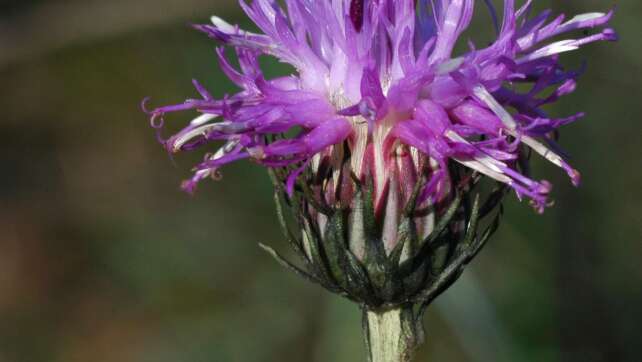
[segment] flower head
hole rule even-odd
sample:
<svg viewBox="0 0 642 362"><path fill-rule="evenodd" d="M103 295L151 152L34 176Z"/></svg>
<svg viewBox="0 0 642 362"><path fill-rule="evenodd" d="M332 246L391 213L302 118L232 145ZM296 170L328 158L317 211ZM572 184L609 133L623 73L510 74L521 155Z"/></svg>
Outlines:
<svg viewBox="0 0 642 362"><path fill-rule="evenodd" d="M216 50L221 68L241 91L217 100L194 80L200 99L190 99L181 104L157 108L150 112L154 125L160 128L165 113L197 109L200 114L184 130L162 142L170 152L187 151L219 141L224 143L196 167L194 176L182 186L191 192L202 179L218 175L218 170L225 164L247 157L270 168L296 166L290 176L296 179L301 165L317 170L325 159L339 161L338 154L350 154L350 171L362 179L367 174L373 175L377 206L381 204L391 179L395 178L403 199L408 197L422 164L428 165L429 180L421 196L436 203L447 194L451 183L448 164L457 163L510 186L520 198L527 197L540 212L547 206L550 183L529 178L520 162L525 153L533 151L566 171L575 185L580 181L579 172L572 168L558 150L553 136L559 128L582 117L582 112L563 119L548 115L542 107L575 90L578 71L566 71L558 62L558 55L597 40L615 40L613 29L603 28L590 35L580 33L580 37L553 41L557 36L581 29L600 28L611 18L612 13L588 13L565 20L563 14L549 21L550 11L529 17L532 0L516 10L514 0L504 1L502 21L490 1L484 1L491 13L497 33L497 39L487 47L478 47L471 43L467 52L456 54L452 50L473 16L474 0L351 0L287 0L285 10L272 0L255 0L250 5L241 0L240 5L263 33L251 33L213 16L212 24L194 26L224 45ZM257 58L262 55L272 56L295 67L297 73L281 78L265 79ZM234 48L240 68L236 70L226 59L224 46ZM280 135L294 132L293 136L285 138Z"/></svg>
<svg viewBox="0 0 642 362"><path fill-rule="evenodd" d="M582 113L560 118L548 115L543 107L574 91L580 71L566 70L557 62L560 54L598 40L616 40L615 31L604 27L613 13L587 13L567 20L561 15L549 21L550 11L530 16L532 0L517 9L513 0L503 1L503 16L498 15L491 1L483 1L493 20L498 38L483 48L470 43L467 52L454 53L455 45L472 18L475 0L285 0L285 10L274 0L254 0L250 5L241 0L240 5L263 33L251 33L213 16L212 24L195 27L224 45L216 49L221 68L241 91L218 100L194 80L200 98L150 110L153 127L161 129L166 113L191 110L201 112L184 130L162 142L170 152L189 151L218 142L218 148L196 166L194 176L182 185L191 193L199 182L209 177L217 177L221 166L242 159L251 159L269 168L277 191L278 212L282 226L305 265L305 271L285 261L268 248L287 267L329 289L372 308L417 303L428 304L460 275L462 268L475 256L498 225L498 216L478 234L478 224L495 209L508 189L529 200L540 213L547 205L551 184L528 176L529 155L537 154L566 171L574 185L580 183L579 173L567 163L555 141L558 128L582 117ZM263 54L293 65L297 74L266 80L257 60ZM495 182L495 187L483 203L472 193L481 178ZM283 214L284 198L294 214L301 237L289 231ZM234 48L238 59L238 69L228 63L224 47ZM559 36L582 29L578 38L555 40Z"/></svg>

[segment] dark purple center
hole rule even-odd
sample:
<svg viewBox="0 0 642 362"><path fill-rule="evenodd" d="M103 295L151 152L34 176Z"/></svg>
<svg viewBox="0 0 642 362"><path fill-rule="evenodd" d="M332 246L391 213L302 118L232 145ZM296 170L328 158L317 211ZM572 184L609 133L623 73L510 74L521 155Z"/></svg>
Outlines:
<svg viewBox="0 0 642 362"><path fill-rule="evenodd" d="M361 31L363 25L364 15L364 0L352 0L350 6L350 17L353 25L357 32Z"/></svg>

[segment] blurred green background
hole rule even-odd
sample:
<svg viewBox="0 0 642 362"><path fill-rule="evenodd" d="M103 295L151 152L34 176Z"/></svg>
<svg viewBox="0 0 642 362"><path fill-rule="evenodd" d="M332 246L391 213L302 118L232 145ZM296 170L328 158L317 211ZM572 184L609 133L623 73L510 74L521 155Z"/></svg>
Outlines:
<svg viewBox="0 0 642 362"><path fill-rule="evenodd" d="M248 162L226 167L222 182L204 182L194 198L182 193L177 187L199 155L179 155L172 161L158 144L139 105L141 98L152 95L154 105L174 103L195 95L189 79L197 78L218 96L234 90L217 68L212 42L186 24L206 21L214 12L236 23L248 24L233 0L68 0L3 0L0 4L0 273L0 362L257 361L365 361L358 308L285 272L256 246L259 241L286 250L274 217L269 180L262 169ZM617 3L618 11L612 23L622 37L618 44L593 44L565 57L571 67L588 60L588 71L580 80L578 91L562 100L552 111L562 116L585 110L588 117L564 129L562 143L573 157L572 163L583 173L583 185L575 190L561 171L539 160L534 171L554 183L556 206L540 216L510 195L502 228L461 279L426 313L427 340L417 361L641 361L642 283L641 155L642 65L642 1L540 0L536 6L570 14L608 9ZM489 25L482 14L467 35L483 40ZM168 118L169 130L177 129L188 120L185 115ZM268 62L268 75L282 72L284 67Z"/></svg>

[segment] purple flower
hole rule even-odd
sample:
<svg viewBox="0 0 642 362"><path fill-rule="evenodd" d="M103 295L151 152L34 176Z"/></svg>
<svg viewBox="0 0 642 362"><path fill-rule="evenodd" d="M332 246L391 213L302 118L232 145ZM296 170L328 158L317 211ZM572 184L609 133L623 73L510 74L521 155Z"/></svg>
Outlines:
<svg viewBox="0 0 642 362"><path fill-rule="evenodd" d="M560 127L582 117L581 113L560 119L545 113L544 106L575 90L579 71L567 71L557 62L560 54L594 41L617 39L614 30L605 27L613 12L581 14L566 21L563 14L549 21L551 11L530 15L532 0L516 10L514 0L504 1L503 16L497 14L490 1L483 1L491 12L498 38L485 48L470 43L468 52L457 54L452 50L472 19L475 0L327 0L286 0L286 10L272 0L240 1L240 5L263 33L251 33L213 16L211 25L194 26L237 54L238 70L227 61L223 45L216 50L222 71L241 89L238 93L217 99L195 81L200 98L150 110L153 125L159 129L166 113L196 109L201 114L179 133L162 142L170 152L187 151L221 141L222 145L195 168L194 176L182 185L190 193L202 179L217 176L221 166L247 157L270 168L287 168L290 175L286 186L291 194L297 179L306 168L317 173L322 166L333 170L336 190L343 160L349 156L349 172L359 179L373 178L375 210L409 199L421 171L429 178L421 193L422 202L438 203L449 195L452 185L449 164L459 164L511 187L519 197L527 197L540 213L547 205L551 184L528 177L523 161L531 151L565 170L574 184L580 183L580 173L570 166L558 150L554 135ZM265 79L257 58L267 54L295 67L297 74L275 79ZM599 28L592 34L577 30Z"/></svg>

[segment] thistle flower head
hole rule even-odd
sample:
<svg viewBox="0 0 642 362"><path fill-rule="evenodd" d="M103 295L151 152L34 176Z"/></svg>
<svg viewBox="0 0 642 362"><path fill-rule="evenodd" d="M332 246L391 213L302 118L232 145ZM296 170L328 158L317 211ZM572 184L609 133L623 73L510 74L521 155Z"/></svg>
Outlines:
<svg viewBox="0 0 642 362"><path fill-rule="evenodd" d="M476 3L490 12L497 38L487 46L470 43L466 52L455 52L455 45L472 20L475 0L284 0L285 8L274 0L256 0L239 4L261 32L251 33L214 16L211 24L194 26L221 44L216 51L222 71L241 91L218 100L194 80L200 98L150 110L153 127L161 129L166 113L192 110L202 113L177 134L162 142L171 153L218 145L214 152L208 153L182 187L191 193L206 178L218 176L220 167L241 159L250 159L269 168L278 191L294 211L302 237L288 236L308 267L306 272L290 267L322 285L369 306L431 300L459 275L460 270L479 250L498 224L492 222L481 235L476 235L477 221L492 212L508 188L527 200L541 213L549 203L550 183L529 177L529 155L536 154L564 170L576 186L580 180L579 172L569 165L556 143L557 129L580 118L582 113L559 118L548 114L543 107L574 91L580 70L565 70L558 61L559 55L595 41L616 39L615 31L605 27L613 12L582 14L567 20L563 15L550 19L551 11L531 15L532 0L517 8L514 0L504 0L501 13L487 0ZM296 72L283 78L266 79L257 61L263 54L292 65ZM495 181L495 190L483 203L469 196L480 178ZM229 47L236 52L238 68L229 63L225 52ZM438 251L445 246L447 256L441 262Z"/></svg>

